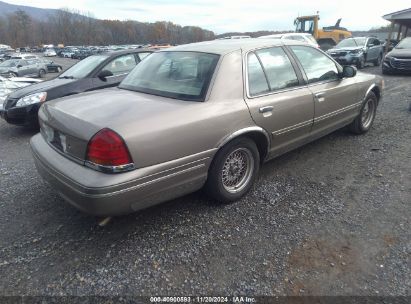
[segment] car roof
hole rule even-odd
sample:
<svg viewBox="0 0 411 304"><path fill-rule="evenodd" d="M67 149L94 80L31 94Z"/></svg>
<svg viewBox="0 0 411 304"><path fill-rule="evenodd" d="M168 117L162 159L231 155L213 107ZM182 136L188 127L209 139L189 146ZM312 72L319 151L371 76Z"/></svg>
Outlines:
<svg viewBox="0 0 411 304"><path fill-rule="evenodd" d="M156 50L145 48L139 48L137 49L130 49L115 51L111 51L100 54L103 55L107 55L111 57L122 55L138 53L145 52L151 52L151 53Z"/></svg>
<svg viewBox="0 0 411 304"><path fill-rule="evenodd" d="M259 48L275 46L292 45L302 45L306 46L308 45L297 41L290 40L270 39L262 39L251 38L247 39L237 39L217 40L194 43L172 47L159 52L178 51L187 51L208 53L212 53L222 55L230 53L241 49L243 51L247 52L247 51Z"/></svg>

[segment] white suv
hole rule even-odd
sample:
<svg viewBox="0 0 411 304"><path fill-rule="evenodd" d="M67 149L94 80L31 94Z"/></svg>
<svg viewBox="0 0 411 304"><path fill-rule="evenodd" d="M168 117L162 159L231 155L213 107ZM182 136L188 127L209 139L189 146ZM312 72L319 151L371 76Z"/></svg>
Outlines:
<svg viewBox="0 0 411 304"><path fill-rule="evenodd" d="M282 34L278 34L268 35L258 37L258 38L271 39L292 40L294 40L306 43L314 46L318 48L320 47L316 40L315 39L311 34L305 33L286 33Z"/></svg>

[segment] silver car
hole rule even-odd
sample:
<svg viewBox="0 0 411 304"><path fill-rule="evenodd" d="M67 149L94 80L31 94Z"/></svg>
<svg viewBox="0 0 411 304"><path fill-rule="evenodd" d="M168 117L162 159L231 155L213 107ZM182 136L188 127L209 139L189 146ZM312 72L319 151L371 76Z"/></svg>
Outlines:
<svg viewBox="0 0 411 304"><path fill-rule="evenodd" d="M37 77L42 78L46 75L47 71L47 67L43 62L38 59L10 59L0 64L0 76L7 77L20 77L24 76L31 77Z"/></svg>
<svg viewBox="0 0 411 304"><path fill-rule="evenodd" d="M119 87L81 94L49 102L42 106L39 113L41 132L30 140L36 165L42 176L51 183L64 199L85 212L100 216L125 214L163 202L203 188L216 201L226 203L238 200L250 190L263 163L277 156L343 127L348 125L352 132L359 134L367 132L373 123L383 87L382 79L377 76L357 73L353 66L342 67L318 48L290 41L256 39L222 40L185 45L159 51L140 63L122 82Z"/></svg>

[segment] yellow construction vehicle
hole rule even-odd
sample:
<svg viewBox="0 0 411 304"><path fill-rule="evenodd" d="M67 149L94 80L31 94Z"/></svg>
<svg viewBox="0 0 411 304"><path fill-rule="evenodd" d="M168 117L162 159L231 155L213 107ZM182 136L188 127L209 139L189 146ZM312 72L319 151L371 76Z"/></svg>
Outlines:
<svg viewBox="0 0 411 304"><path fill-rule="evenodd" d="M318 25L320 18L318 14L317 15L305 16L299 17L295 19L294 23L296 27L296 32L309 33L313 35L322 49L326 50L334 46L342 40L346 38L352 37L352 33L345 28L341 27L340 26L341 19L340 18L334 26L324 27L321 30Z"/></svg>

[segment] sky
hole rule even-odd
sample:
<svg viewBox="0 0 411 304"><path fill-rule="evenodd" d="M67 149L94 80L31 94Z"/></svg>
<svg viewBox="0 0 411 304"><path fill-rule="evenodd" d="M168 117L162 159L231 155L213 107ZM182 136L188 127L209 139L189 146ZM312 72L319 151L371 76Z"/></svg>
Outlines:
<svg viewBox="0 0 411 304"><path fill-rule="evenodd" d="M392 0L388 1L376 0L308 0L304 1L298 0L180 0L171 1L167 0L72 0L68 1L44 0L3 0L7 3L45 8L69 8L91 13L95 18L103 19L134 20L145 22L168 21L185 26L193 25L214 31L217 34L228 32L239 32L265 30L290 30L294 29L293 20L298 16L315 14L318 10L321 18L319 27L334 25L338 18L342 18L341 26L346 27L350 30L367 30L374 27L388 24L380 16L411 7L409 0Z"/></svg>

